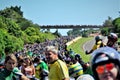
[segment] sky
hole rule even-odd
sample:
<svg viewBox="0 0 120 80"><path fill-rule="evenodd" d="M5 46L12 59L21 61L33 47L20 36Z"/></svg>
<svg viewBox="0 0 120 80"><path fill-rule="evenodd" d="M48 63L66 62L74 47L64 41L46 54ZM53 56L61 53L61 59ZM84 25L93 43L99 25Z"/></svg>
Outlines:
<svg viewBox="0 0 120 80"><path fill-rule="evenodd" d="M36 23L40 25L102 25L104 21L108 19L108 15L109 16L113 19L119 17L120 13L119 14L120 8L120 0L0 0L0 10L2 10L6 8L7 7L16 6L21 6L21 10L23 11L23 15L26 19L30 20L34 23ZM67 31L71 29L59 29L58 31L63 35L67 35ZM57 29L52 29L51 32L55 32L56 30Z"/></svg>

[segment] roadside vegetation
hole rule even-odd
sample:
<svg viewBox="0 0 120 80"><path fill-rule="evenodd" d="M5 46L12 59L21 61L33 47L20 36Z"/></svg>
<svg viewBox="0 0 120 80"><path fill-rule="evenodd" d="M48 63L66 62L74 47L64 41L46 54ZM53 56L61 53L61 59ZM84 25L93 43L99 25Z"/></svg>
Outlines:
<svg viewBox="0 0 120 80"><path fill-rule="evenodd" d="M31 21L23 17L24 16L22 10L21 12L21 7L16 6L14 7L11 6L10 8L7 8L3 10L0 10L0 45L1 43L0 48L0 53L13 53L13 52L22 50L24 47L24 45L29 44L40 43L45 41L46 40L51 40L56 38L57 36L58 35L52 34L52 33L48 31L44 32L42 32L39 25L37 24L35 24Z"/></svg>
<svg viewBox="0 0 120 80"><path fill-rule="evenodd" d="M88 41L93 39L93 37L84 37L80 39L69 46L68 45L68 50L71 48L74 52L80 54L82 59L84 60L82 61L88 62L90 59L90 55L86 55L84 50L83 49L83 45Z"/></svg>

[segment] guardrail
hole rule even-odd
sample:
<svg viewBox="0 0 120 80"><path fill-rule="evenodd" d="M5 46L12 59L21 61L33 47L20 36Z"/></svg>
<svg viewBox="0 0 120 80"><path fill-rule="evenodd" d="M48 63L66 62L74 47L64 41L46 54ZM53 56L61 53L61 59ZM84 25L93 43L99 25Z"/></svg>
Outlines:
<svg viewBox="0 0 120 80"><path fill-rule="evenodd" d="M75 42L81 38L83 37L80 36L78 37L77 37L74 39L66 43L67 47L68 46Z"/></svg>

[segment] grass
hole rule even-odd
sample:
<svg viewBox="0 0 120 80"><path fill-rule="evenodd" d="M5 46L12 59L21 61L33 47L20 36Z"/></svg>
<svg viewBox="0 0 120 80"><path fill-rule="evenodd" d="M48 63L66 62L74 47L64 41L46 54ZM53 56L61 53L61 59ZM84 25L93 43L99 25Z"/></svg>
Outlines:
<svg viewBox="0 0 120 80"><path fill-rule="evenodd" d="M75 42L69 46L68 45L68 50L71 48L74 52L80 54L84 62L88 62L90 59L90 55L86 55L83 49L83 44L88 41L94 38L90 37L87 37L89 38L82 38Z"/></svg>

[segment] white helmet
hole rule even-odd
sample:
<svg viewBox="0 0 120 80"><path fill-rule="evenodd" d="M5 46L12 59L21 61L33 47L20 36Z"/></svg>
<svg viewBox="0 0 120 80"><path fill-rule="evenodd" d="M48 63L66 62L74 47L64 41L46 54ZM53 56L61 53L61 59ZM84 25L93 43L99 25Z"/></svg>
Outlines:
<svg viewBox="0 0 120 80"><path fill-rule="evenodd" d="M80 75L76 80L94 80L94 78L89 74L82 74L84 75Z"/></svg>

